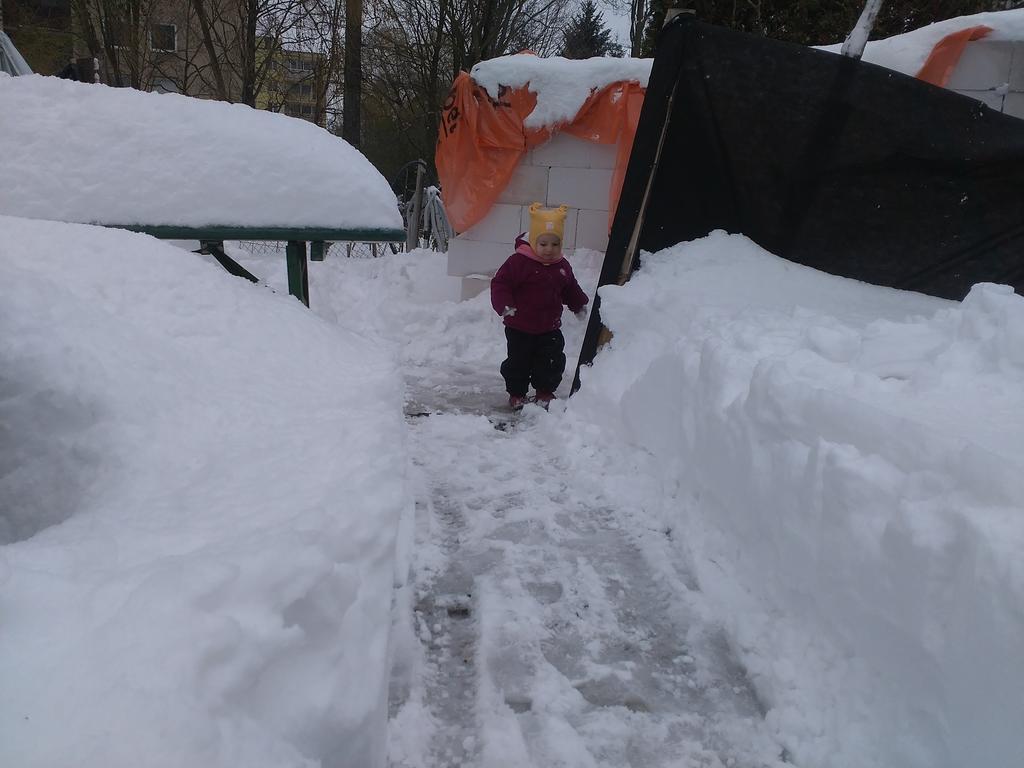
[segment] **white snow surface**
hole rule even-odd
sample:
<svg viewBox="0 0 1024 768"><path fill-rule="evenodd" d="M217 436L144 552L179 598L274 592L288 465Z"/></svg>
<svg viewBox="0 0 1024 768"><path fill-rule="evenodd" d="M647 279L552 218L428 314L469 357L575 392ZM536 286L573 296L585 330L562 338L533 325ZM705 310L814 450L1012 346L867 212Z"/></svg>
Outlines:
<svg viewBox="0 0 1024 768"><path fill-rule="evenodd" d="M768 709L768 717L798 765L861 768L948 768L1024 765L1023 718L1024 571L1019 554L1024 546L1024 353L1024 300L1005 286L978 284L961 304L832 277L774 257L739 236L716 235L645 257L643 269L624 287L602 288L602 313L616 335L585 378L569 410L578 421L602 420L608 433L647 452L647 470L661 478L667 493L658 519L678 530L710 605L720 617Z"/></svg>
<svg viewBox="0 0 1024 768"><path fill-rule="evenodd" d="M593 92L618 81L635 81L646 88L649 78L653 59L603 57L575 60L558 57L539 57L528 54L516 54L496 58L477 63L470 73L475 82L485 88L492 97L497 98L501 86L516 88L524 86L537 95L536 106L523 122L527 128L551 127L571 121Z"/></svg>
<svg viewBox="0 0 1024 768"><path fill-rule="evenodd" d="M0 187L0 214L68 222L131 225L365 228L403 228L394 195L384 178L363 155L340 138L306 121L237 104L81 83L36 75L13 77L0 74L0 147L4 148L4 182Z"/></svg>
<svg viewBox="0 0 1024 768"><path fill-rule="evenodd" d="M740 236L720 234L650 255L628 285L602 289L603 315L614 331L574 398L512 418L503 409L501 325L484 296L458 303L459 280L445 276L445 255L421 251L365 260L338 256L310 265L312 313L287 296L283 255L230 251L278 293L232 278L200 257L130 233L6 218L0 220L0 430L0 501L7 543L0 548L0 765L247 766L668 768L952 768L1022 765L1024 593L1023 567L1024 300L1004 287L979 284L962 304L836 278L774 257ZM572 265L591 295L600 256L578 250ZM564 329L571 366L585 325L566 313ZM404 428L398 368L406 378Z"/></svg>
<svg viewBox="0 0 1024 768"><path fill-rule="evenodd" d="M145 236L96 227L0 217L0 517L0 764L20 768L62 766L109 768L136 766L380 766L384 754L391 594L397 572L396 539L401 517L411 512L400 381L393 359L374 345L313 315L295 299L233 277L202 257Z"/></svg>
<svg viewBox="0 0 1024 768"><path fill-rule="evenodd" d="M989 26L993 31L984 39L992 41L1024 41L1024 8L1004 11L982 13L952 18L934 23L906 33L879 40L867 42L862 60L913 76L921 69L935 45L944 37L960 30L982 25ZM842 44L821 46L822 50L839 53Z"/></svg>

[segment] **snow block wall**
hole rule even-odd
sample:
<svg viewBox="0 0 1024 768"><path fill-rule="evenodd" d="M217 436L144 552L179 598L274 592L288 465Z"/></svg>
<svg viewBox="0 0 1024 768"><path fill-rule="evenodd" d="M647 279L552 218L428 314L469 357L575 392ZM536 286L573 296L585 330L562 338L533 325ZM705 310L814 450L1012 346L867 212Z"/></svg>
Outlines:
<svg viewBox="0 0 1024 768"><path fill-rule="evenodd" d="M777 259L741 237L719 234L645 258L643 269L626 286L602 288L602 314L616 335L584 378L570 408L641 448L668 490L661 523L673 531L768 708L768 717L799 765L845 768L951 768L1024 765L1024 654L1024 565L1024 440L1024 299L1001 286L978 285L961 305L837 278Z"/></svg>
<svg viewBox="0 0 1024 768"><path fill-rule="evenodd" d="M608 200L617 149L615 145L603 145L585 141L566 134L556 134L550 141L525 153L509 184L485 218L450 242L448 254L448 275L463 278L463 298L470 298L489 286L488 279L512 252L516 236L529 228L528 206L535 201L549 206L567 205L570 209L567 215L563 248L568 252L578 247L604 252L608 238Z"/></svg>
<svg viewBox="0 0 1024 768"><path fill-rule="evenodd" d="M1005 40L983 40L967 44L947 84L948 88L981 101L992 108L1018 118L1024 117L1024 43Z"/></svg>

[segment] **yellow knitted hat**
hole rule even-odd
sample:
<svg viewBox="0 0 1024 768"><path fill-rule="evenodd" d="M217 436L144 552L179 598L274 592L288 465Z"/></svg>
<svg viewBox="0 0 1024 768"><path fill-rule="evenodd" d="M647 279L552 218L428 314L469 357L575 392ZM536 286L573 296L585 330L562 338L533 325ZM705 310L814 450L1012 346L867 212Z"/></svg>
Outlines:
<svg viewBox="0 0 1024 768"><path fill-rule="evenodd" d="M529 244L536 250L538 237L543 234L556 234L564 244L564 227L568 208L564 205L554 208L545 208L541 203L537 202L529 206L530 221L529 232Z"/></svg>

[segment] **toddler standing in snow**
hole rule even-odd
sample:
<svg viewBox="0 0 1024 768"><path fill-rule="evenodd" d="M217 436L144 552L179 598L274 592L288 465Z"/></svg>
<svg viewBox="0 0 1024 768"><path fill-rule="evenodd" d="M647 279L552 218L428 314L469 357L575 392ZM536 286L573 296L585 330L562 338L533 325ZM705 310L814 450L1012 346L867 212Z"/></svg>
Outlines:
<svg viewBox="0 0 1024 768"><path fill-rule="evenodd" d="M560 329L563 304L580 317L589 299L580 287L568 262L562 257L562 240L567 208L545 209L537 202L529 207L530 219L529 240L517 236L515 251L498 270L491 282L491 299L493 308L503 318L507 343L507 357L500 367L513 410L519 410L525 405L528 388L532 384L536 391L536 402L546 408L561 381L565 369L564 339Z"/></svg>

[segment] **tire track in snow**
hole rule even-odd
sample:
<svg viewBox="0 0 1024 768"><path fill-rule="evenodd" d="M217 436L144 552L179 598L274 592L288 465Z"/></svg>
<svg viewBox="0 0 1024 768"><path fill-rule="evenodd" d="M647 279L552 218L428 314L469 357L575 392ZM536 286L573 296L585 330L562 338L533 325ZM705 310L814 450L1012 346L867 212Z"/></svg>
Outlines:
<svg viewBox="0 0 1024 768"><path fill-rule="evenodd" d="M396 600L396 610L408 612L395 618L396 632L419 646L410 659L399 660L397 674L393 674L389 703L391 739L390 762L397 765L423 767L471 765L475 750L475 729L473 720L465 715L473 710L477 685L475 655L478 643L473 615L475 579L463 563L460 554L464 515L459 503L442 489L422 483L426 491L416 503L417 524L414 581L404 589L406 599ZM424 477L422 462L417 462Z"/></svg>
<svg viewBox="0 0 1024 768"><path fill-rule="evenodd" d="M645 529L640 517L613 505L599 474L569 473L557 424L560 414L528 409L510 430L499 433L485 418L470 414L440 413L412 422L412 446L425 478L414 570L418 661L409 671L412 694L393 704L390 757L393 768L456 766L526 768L620 766L707 768L763 768L782 765L781 750L764 723L763 712L741 667L736 663L719 629L703 620L692 596L693 582L677 563L665 532Z"/></svg>

